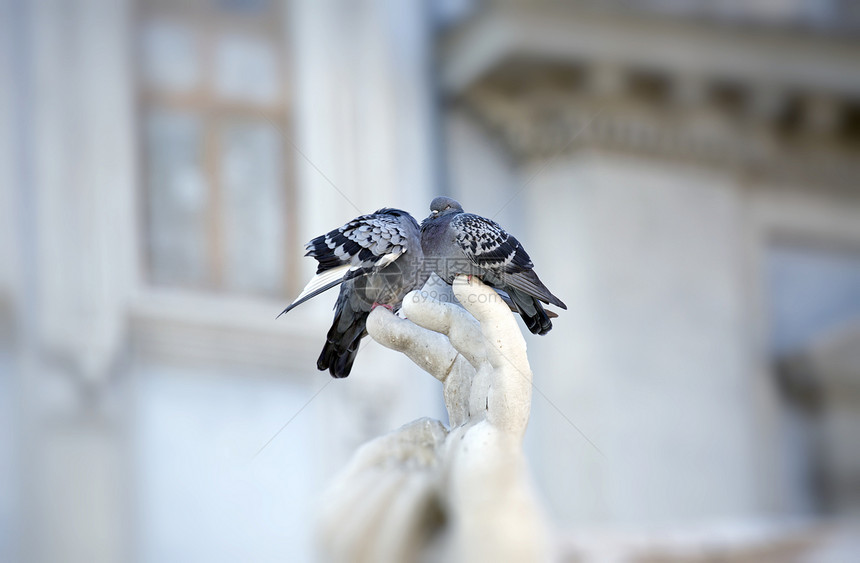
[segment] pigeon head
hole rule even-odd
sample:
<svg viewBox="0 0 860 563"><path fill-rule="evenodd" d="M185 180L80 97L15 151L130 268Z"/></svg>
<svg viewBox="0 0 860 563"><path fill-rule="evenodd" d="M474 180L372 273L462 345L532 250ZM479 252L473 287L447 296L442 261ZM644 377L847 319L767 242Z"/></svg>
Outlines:
<svg viewBox="0 0 860 563"><path fill-rule="evenodd" d="M443 196L439 196L432 200L430 207L431 213L431 217L447 214L463 212L462 206L455 200L451 198Z"/></svg>

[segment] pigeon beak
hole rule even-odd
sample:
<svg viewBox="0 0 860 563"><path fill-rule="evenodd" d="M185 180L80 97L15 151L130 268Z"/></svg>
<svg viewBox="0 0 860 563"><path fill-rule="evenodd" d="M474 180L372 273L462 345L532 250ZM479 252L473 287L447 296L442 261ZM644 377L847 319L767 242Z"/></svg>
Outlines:
<svg viewBox="0 0 860 563"><path fill-rule="evenodd" d="M438 214L438 210L432 210L431 213L431 215L436 215Z"/></svg>

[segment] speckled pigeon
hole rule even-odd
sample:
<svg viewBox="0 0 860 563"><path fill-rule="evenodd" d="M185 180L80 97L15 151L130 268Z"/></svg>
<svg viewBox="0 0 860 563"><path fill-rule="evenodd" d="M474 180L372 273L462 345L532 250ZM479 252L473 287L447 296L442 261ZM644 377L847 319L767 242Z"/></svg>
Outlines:
<svg viewBox="0 0 860 563"><path fill-rule="evenodd" d="M492 220L473 214L465 213L458 202L448 197L437 197L430 203L431 214L421 223L421 242L425 256L426 268L433 271L450 285L457 274L475 275L488 285L506 293L532 333L544 335L552 328L550 316L540 303L552 304L566 310L566 305L549 291L533 270L533 263L520 242Z"/></svg>
<svg viewBox="0 0 860 563"><path fill-rule="evenodd" d="M322 371L328 369L333 377L340 378L349 376L361 339L367 334L365 330L366 320L371 310L379 305L394 309L399 308L403 298L408 292L423 284L429 274L422 274L423 253L421 249L419 227L415 219L408 213L399 209L385 208L370 214L361 216L330 232L314 239L306 245L307 254L318 261L317 275L310 281L300 295L281 314L285 313L311 298L341 283L340 293L335 305L335 316L325 344L317 362L318 369Z"/></svg>

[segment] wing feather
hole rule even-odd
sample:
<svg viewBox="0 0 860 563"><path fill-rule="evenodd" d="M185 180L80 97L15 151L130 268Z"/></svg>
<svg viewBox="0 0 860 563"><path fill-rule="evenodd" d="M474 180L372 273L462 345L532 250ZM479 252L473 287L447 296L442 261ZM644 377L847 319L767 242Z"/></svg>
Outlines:
<svg viewBox="0 0 860 563"><path fill-rule="evenodd" d="M344 225L312 240L306 245L307 255L315 258L318 262L317 274L346 264L360 268L371 268L390 264L408 249L408 240L407 225L403 224L404 219L415 223L414 219L405 212L391 209L383 209L371 214L360 216Z"/></svg>
<svg viewBox="0 0 860 563"><path fill-rule="evenodd" d="M463 213L456 216L452 221L452 226L457 233L456 240L468 258L474 263L482 267L501 273L512 273L525 271L533 269L533 264L529 256L517 239L508 233L499 225L493 221L473 214Z"/></svg>
<svg viewBox="0 0 860 563"><path fill-rule="evenodd" d="M533 264L528 254L518 240L493 221L474 214L463 213L456 216L451 223L456 233L456 240L469 260L475 264L490 271L501 280L502 287L508 286L526 293L544 302L566 309L566 305L549 291L533 270Z"/></svg>
<svg viewBox="0 0 860 563"><path fill-rule="evenodd" d="M385 267L394 262L408 250L409 235L407 230L411 225L416 232L419 226L408 213L395 209L385 208L371 214L361 216L342 226L312 240L305 247L307 251L306 255L314 258L319 262L316 273L300 294L281 314L282 315L313 297L346 281Z"/></svg>
<svg viewBox="0 0 860 563"><path fill-rule="evenodd" d="M567 306L559 299L551 293L532 270L503 275L503 280L504 284L529 294L545 303L554 305L566 310Z"/></svg>

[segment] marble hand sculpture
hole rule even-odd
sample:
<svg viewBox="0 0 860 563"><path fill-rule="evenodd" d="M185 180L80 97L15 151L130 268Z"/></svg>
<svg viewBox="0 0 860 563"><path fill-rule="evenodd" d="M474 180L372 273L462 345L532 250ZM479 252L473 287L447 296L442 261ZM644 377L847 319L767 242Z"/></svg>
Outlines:
<svg viewBox="0 0 860 563"><path fill-rule="evenodd" d="M422 291L413 291L403 299L404 320L383 307L373 310L367 320L367 331L374 340L407 356L442 383L451 428L435 420L421 419L361 446L325 495L318 521L318 538L323 561L399 562L412 561L495 562L546 561L549 555L544 519L529 480L522 442L530 411L532 376L527 358L525 341L509 308L494 290L475 278L459 275L453 280L452 293L461 306L449 299L432 298L427 287L436 280L441 288L447 287L435 276Z"/></svg>

